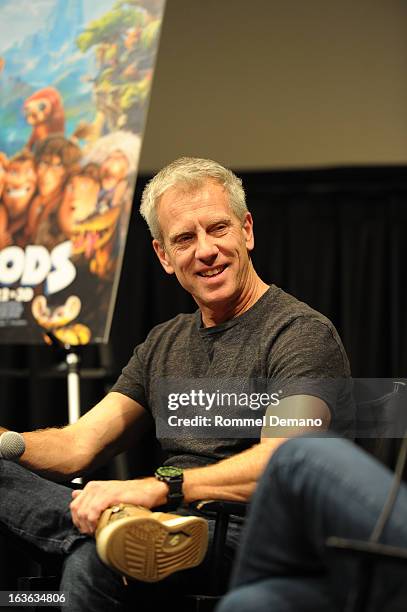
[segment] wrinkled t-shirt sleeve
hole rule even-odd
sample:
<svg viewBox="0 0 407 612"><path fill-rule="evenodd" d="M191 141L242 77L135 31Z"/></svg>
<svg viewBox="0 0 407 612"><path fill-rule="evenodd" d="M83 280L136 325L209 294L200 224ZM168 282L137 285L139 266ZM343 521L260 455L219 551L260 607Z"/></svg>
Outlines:
<svg viewBox="0 0 407 612"><path fill-rule="evenodd" d="M350 369L348 360L340 339L334 327L316 318L304 317L298 317L280 332L273 345L269 361L269 379L272 383L273 388L278 387L281 392L280 399L294 395L303 394L320 397L328 406L334 415L339 395L344 392L344 385L348 384L350 376Z"/></svg>
<svg viewBox="0 0 407 612"><path fill-rule="evenodd" d="M110 390L121 393L136 401L148 410L148 405L146 397L145 377L143 363L143 352L144 344L139 344L135 349L132 356L127 364L123 369L121 374L116 382Z"/></svg>

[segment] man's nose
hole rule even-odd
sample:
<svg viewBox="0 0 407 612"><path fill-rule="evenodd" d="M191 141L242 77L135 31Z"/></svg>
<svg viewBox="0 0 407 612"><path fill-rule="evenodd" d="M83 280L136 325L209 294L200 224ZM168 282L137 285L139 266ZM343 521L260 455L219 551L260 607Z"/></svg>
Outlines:
<svg viewBox="0 0 407 612"><path fill-rule="evenodd" d="M202 234L198 235L196 248L195 255L196 258L205 261L214 260L219 252L219 250L212 238L206 234Z"/></svg>

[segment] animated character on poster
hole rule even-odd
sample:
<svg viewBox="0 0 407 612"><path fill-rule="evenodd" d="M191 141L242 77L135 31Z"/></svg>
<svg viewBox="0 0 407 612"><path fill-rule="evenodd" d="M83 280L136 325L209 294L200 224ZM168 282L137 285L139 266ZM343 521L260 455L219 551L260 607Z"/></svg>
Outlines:
<svg viewBox="0 0 407 612"><path fill-rule="evenodd" d="M13 157L7 164L6 169L3 176L2 203L0 209L4 211L3 221L4 225L0 227L0 241L2 248L11 244L15 244L22 247L25 243L25 234L28 217L29 208L36 190L37 182L37 176L35 162L33 155L27 151L25 151Z"/></svg>
<svg viewBox="0 0 407 612"><path fill-rule="evenodd" d="M59 208L57 218L59 226L65 236L73 242L73 252L76 253L80 250L76 244L76 238L77 234L76 229L80 224L88 218L93 216L97 211L98 196L101 188L100 175L100 168L97 164L89 163L76 173L69 178L65 188L63 199Z"/></svg>
<svg viewBox="0 0 407 612"><path fill-rule="evenodd" d="M115 270L119 244L124 240L120 219L125 223L128 217L131 204L133 178L137 168L141 142L138 136L129 132L120 131L100 138L83 161L86 164L82 173L82 182L84 179L85 169L92 165L93 169L99 168L99 175L93 170L93 188L88 177L88 197L87 204L78 202L77 197L75 206L76 214L69 212L68 201L62 206L61 216L66 229L69 225L70 236L73 246L72 254L76 262L80 265L79 255L89 262L89 270L100 278L111 279ZM85 209L90 212L84 219L80 211ZM70 188L71 198L76 185L71 184ZM96 180L99 186L95 202ZM70 215L72 222L66 222ZM75 193L79 192L78 184Z"/></svg>
<svg viewBox="0 0 407 612"><path fill-rule="evenodd" d="M52 330L70 329L80 343L88 342L91 334L96 342L106 337L110 323L120 264L123 253L134 190L143 130L165 0L99 0L95 5L84 0L64 3L50 0L42 6L41 16L28 0L3 0L0 4L0 197L0 323L2 330L0 341L37 341L40 334L33 321ZM72 325L82 325L72 319L67 323L60 322L72 316L76 301L66 302L65 289L70 297L79 296L81 321L86 322L87 333ZM17 9L21 28L15 29Z"/></svg>
<svg viewBox="0 0 407 612"><path fill-rule="evenodd" d="M27 123L31 125L33 129L27 145L28 149L34 149L35 145L51 135L55 134L64 135L65 129L65 118L62 98L59 92L53 87L46 87L32 94L24 103L24 111Z"/></svg>
<svg viewBox="0 0 407 612"><path fill-rule="evenodd" d="M81 150L75 143L61 136L50 136L36 147L35 158L37 170L38 192L30 207L26 232L27 243L34 244L42 244L50 250L57 244L66 239L57 222L58 210L63 198L65 186L70 176L79 170L79 163L81 156Z"/></svg>
<svg viewBox="0 0 407 612"><path fill-rule="evenodd" d="M72 325L73 321L77 318L81 310L81 300L75 295L68 297L65 303L54 307L48 306L46 296L40 295L35 297L32 303L32 313L39 326L48 332L51 332L61 343L72 346L81 344L87 344L91 337L91 331L87 326L77 322ZM51 342L45 333L44 339L47 343Z"/></svg>

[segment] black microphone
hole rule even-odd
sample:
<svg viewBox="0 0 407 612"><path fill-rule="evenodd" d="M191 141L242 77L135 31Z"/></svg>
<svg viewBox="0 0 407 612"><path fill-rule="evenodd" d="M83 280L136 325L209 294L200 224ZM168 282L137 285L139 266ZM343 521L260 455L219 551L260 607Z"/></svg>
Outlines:
<svg viewBox="0 0 407 612"><path fill-rule="evenodd" d="M23 437L20 433L12 431L6 431L0 435L0 459L15 460L19 458L23 454L25 450L25 442Z"/></svg>

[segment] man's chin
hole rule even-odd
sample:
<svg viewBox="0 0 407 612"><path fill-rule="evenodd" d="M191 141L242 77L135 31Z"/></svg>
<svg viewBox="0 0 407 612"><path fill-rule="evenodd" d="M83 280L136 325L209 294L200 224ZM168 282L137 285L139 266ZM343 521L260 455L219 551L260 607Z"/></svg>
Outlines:
<svg viewBox="0 0 407 612"><path fill-rule="evenodd" d="M237 291L229 287L221 287L217 288L209 288L203 291L200 291L194 298L198 305L208 308L214 309L219 308L226 304L226 305L230 306L233 302L238 293Z"/></svg>

